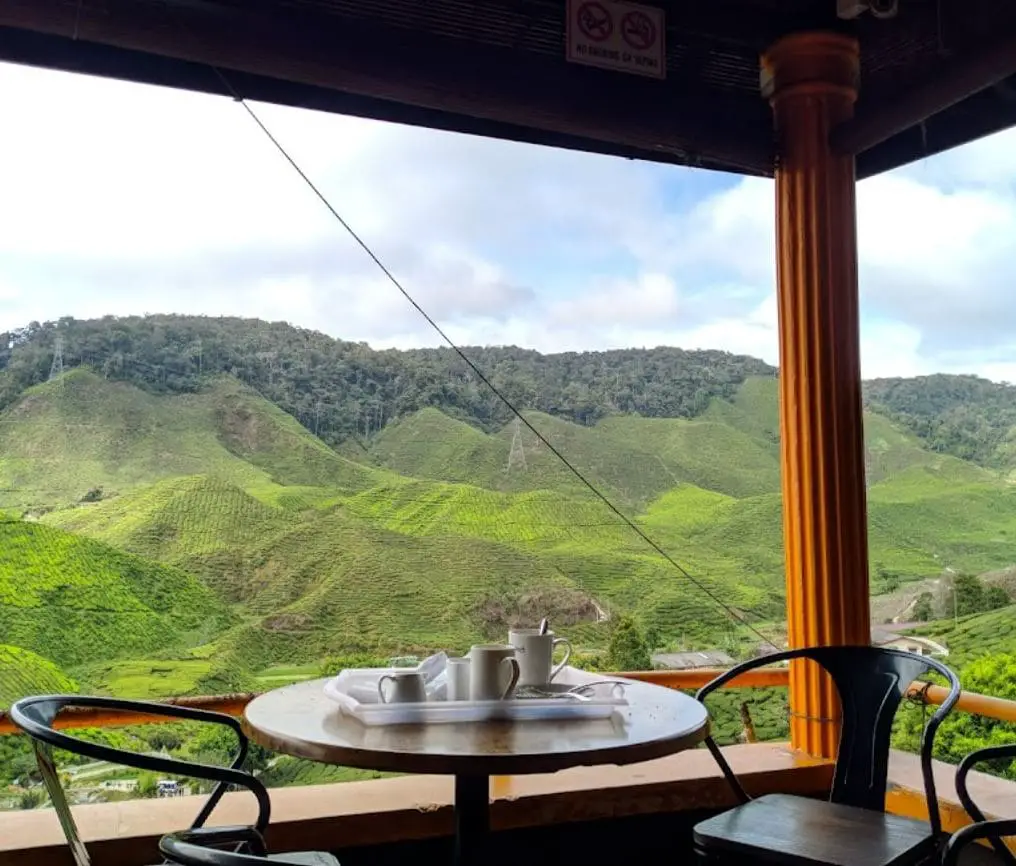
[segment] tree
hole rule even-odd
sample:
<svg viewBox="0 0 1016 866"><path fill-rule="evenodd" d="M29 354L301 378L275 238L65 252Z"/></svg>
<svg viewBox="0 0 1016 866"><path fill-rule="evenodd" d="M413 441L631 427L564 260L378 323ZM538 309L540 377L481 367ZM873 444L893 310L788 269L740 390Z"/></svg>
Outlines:
<svg viewBox="0 0 1016 866"><path fill-rule="evenodd" d="M235 759L239 745L236 735L229 729L218 726L208 726L190 741L191 752L195 759L201 762L222 766L227 766ZM272 757L272 752L252 743L249 746L244 768L255 776L266 770Z"/></svg>
<svg viewBox="0 0 1016 866"><path fill-rule="evenodd" d="M32 810L40 807L47 799L45 791L41 789L31 789L21 793L18 798L18 809L23 810Z"/></svg>
<svg viewBox="0 0 1016 866"><path fill-rule="evenodd" d="M876 574L878 582L878 589L879 593L889 594L898 590L901 585L901 578L898 572L893 571L886 569L883 565L879 564L876 568Z"/></svg>
<svg viewBox="0 0 1016 866"><path fill-rule="evenodd" d="M946 717L939 729L935 741L934 757L955 765L972 751L991 745L1012 744L1012 731L1009 723L969 713L953 712ZM1016 699L1016 654L993 654L976 659L957 671L966 691L1009 700ZM909 709L904 705L897 716L897 724L893 738L893 746L913 753L918 750L927 715L918 708ZM1016 778L1016 762L1006 760L990 765L979 765L978 768L1012 779Z"/></svg>
<svg viewBox="0 0 1016 866"><path fill-rule="evenodd" d="M608 667L615 671L627 671L648 670L652 666L650 651L642 631L631 616L622 616L614 628L609 642L607 654Z"/></svg>
<svg viewBox="0 0 1016 866"><path fill-rule="evenodd" d="M645 631L645 640L650 652L662 646L664 642L664 637L658 626L650 626Z"/></svg>
<svg viewBox="0 0 1016 866"><path fill-rule="evenodd" d="M146 772L139 775L137 793L140 798L153 798L157 796L158 790L158 779L154 773Z"/></svg>
<svg viewBox="0 0 1016 866"><path fill-rule="evenodd" d="M182 737L179 731L173 730L168 727L160 727L150 733L147 737L147 741L150 747L156 751L174 751L182 747L183 741Z"/></svg>
<svg viewBox="0 0 1016 866"><path fill-rule="evenodd" d="M942 612L942 616L964 616L1004 607L1012 603L1010 596L1004 588L996 585L985 586L980 579L972 575L959 574L954 576L950 589L946 596L944 608Z"/></svg>
<svg viewBox="0 0 1016 866"><path fill-rule="evenodd" d="M934 610L932 593L928 592L923 592L917 599L912 611L912 618L916 621L920 621L925 622L934 619Z"/></svg>
<svg viewBox="0 0 1016 866"><path fill-rule="evenodd" d="M984 610L993 610L1007 606L1012 603L1012 599L1004 587L996 585L991 585L984 588Z"/></svg>

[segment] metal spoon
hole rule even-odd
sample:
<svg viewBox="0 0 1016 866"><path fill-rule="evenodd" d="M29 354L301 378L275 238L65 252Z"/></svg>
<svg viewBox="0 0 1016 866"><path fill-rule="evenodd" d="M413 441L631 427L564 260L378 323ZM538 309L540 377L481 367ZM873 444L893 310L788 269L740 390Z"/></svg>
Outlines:
<svg viewBox="0 0 1016 866"><path fill-rule="evenodd" d="M540 635L544 635L548 633L549 627L549 623L548 618L545 617L540 621L539 632Z"/></svg>

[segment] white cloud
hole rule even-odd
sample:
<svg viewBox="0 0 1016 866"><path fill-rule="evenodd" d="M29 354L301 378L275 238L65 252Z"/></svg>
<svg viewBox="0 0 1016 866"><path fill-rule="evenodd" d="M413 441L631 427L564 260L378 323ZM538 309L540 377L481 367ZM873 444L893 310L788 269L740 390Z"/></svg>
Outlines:
<svg viewBox="0 0 1016 866"><path fill-rule="evenodd" d="M454 339L466 343L514 343L550 350L670 344L744 352L777 361L772 183L367 122L268 106L256 107L271 129L398 278ZM439 339L302 183L241 109L228 100L0 65L0 122L8 132L0 149L0 329L64 315L88 316L170 311L279 318L381 346L434 345ZM909 375L943 368L1016 379L1016 337L1006 333L1016 309L1016 135L1009 132L862 184L858 187L865 375ZM695 203L678 205L674 185L702 190Z"/></svg>

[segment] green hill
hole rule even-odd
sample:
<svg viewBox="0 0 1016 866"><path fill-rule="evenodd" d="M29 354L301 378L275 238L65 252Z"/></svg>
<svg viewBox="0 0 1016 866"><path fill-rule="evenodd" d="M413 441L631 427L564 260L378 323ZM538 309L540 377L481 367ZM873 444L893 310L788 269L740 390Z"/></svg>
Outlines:
<svg viewBox="0 0 1016 866"><path fill-rule="evenodd" d="M777 410L777 380L772 377L748 377L729 399L713 399L699 419L655 418L613 414L589 428L536 412L525 413L528 420L578 469L613 500L636 510L678 484L687 484L743 498L780 490L779 424ZM588 495L588 491L524 425L519 431L527 465L508 468L514 424L492 435L429 408L389 425L372 440L370 452L375 461L403 475L469 484L504 492L549 489L577 496ZM881 415L865 412L866 462L869 483L879 483L915 465L966 480L986 482L997 477L992 473L955 457L927 450L920 439Z"/></svg>
<svg viewBox="0 0 1016 866"><path fill-rule="evenodd" d="M286 414L233 380L223 378L209 383L201 393L158 397L123 382L107 381L81 367L55 380L32 388L0 414L0 506L43 507L78 501L90 493L106 496L127 491L156 480L184 475L209 474L245 489L270 489L278 485L317 483L351 491L371 485L379 475L376 471L338 456Z"/></svg>
<svg viewBox="0 0 1016 866"><path fill-rule="evenodd" d="M1003 654L1016 654L1016 607L1012 606L983 613L962 617L957 620L942 620L913 629L913 634L924 635L945 643L949 650L948 664L959 668L974 659L987 655Z"/></svg>
<svg viewBox="0 0 1016 866"><path fill-rule="evenodd" d="M682 481L744 497L779 488L779 447L770 441L761 441L721 421L641 418L636 416L612 416L589 428L539 413L528 412L525 418L580 472L611 499L629 509L641 507ZM404 475L463 483L503 492L552 490L574 497L591 497L588 488L525 426L518 428L525 464L517 460L508 468L515 426L510 424L492 436L428 408L388 426L373 441L370 454L377 462Z"/></svg>
<svg viewBox="0 0 1016 866"><path fill-rule="evenodd" d="M198 392L210 376L234 375L334 447L371 435L393 420L432 407L493 433L512 420L510 412L449 349L377 350L281 322L172 315L36 322L0 335L0 410L15 403L27 389L46 380L58 334L63 342L65 365L87 364L110 380L129 382L153 394L185 395ZM670 347L545 355L516 347L465 347L464 351L516 405L588 426L617 413L656 418L694 418L740 403L751 429L734 422L733 426L751 435L775 432L775 369L756 359L714 351L686 351ZM930 449L1008 473L1016 466L1016 387L969 376L936 375L909 379L884 379L865 382L864 399L869 411L892 419ZM739 386L753 379L770 385L759 390L757 404ZM185 475L207 470L191 468Z"/></svg>
<svg viewBox="0 0 1016 866"><path fill-rule="evenodd" d="M250 607L259 617L222 638L216 652L220 658L235 658L240 666L256 670L273 663L298 663L345 651L376 651L381 655L443 648L465 650L480 637L502 639L511 623L531 622L546 614L562 626L596 622L596 607L577 583L543 558L487 540L449 535L422 537L396 533L338 511L320 516L275 542L265 558L262 587Z"/></svg>
<svg viewBox="0 0 1016 866"><path fill-rule="evenodd" d="M512 419L506 405L481 384L457 354L446 348L379 352L362 343L347 342L281 322L172 315L81 320L66 316L57 322L33 323L0 336L0 410L16 399L27 388L46 380L59 334L66 365L88 364L110 379L132 383L154 394L194 393L206 377L227 374L236 376L332 445L376 432L385 422L431 406L493 432ZM711 397L729 397L746 376L772 374L772 368L757 359L716 351L688 351L671 347L546 355L516 347L465 347L463 351L515 404L586 425L616 411L660 417L691 417L703 411Z"/></svg>
<svg viewBox="0 0 1016 866"><path fill-rule="evenodd" d="M193 573L254 618L222 640L248 662L251 647L264 647L265 662L303 660L362 639L370 647L435 647L476 634L485 617L456 608L444 590L467 582L461 563L468 563L474 580L511 605L539 588L567 587L587 610L634 612L666 642L715 643L729 631L729 619L702 588L755 621L779 620L783 612L782 518L771 406L775 383L765 379L748 379L729 403L716 403L698 420L613 417L587 428L535 413L529 416L572 458L596 469L612 483L604 486L688 573L683 574L662 558L548 455L531 445L525 471L505 473L500 460L510 449L511 428L491 436L430 409L396 423L376 439L375 454L408 471L474 478L473 484L374 474L379 483L361 490L310 484L252 486L256 498L218 476L169 478L111 499L53 511L43 520ZM978 466L922 449L916 440L879 416L867 417L868 447L880 459L869 494L872 562L909 580L937 574L944 566L980 572L1016 563L1016 501L1008 488ZM404 591L420 596L421 613L409 618L386 619L385 602ZM583 640L598 644L605 630L592 618L574 623ZM487 574L478 550L500 563L510 551L514 578L495 567ZM625 495L648 501L641 509L620 498ZM524 488L516 491L492 490L483 483Z"/></svg>
<svg viewBox="0 0 1016 866"><path fill-rule="evenodd" d="M28 649L65 666L98 659L117 658L196 643L229 624L227 613L211 591L185 572L145 560L102 543L45 526L24 522L0 521L0 632L8 643Z"/></svg>
<svg viewBox="0 0 1016 866"><path fill-rule="evenodd" d="M465 423L451 419L434 409L424 409L387 427L372 441L371 456L380 464L404 475L467 484L502 492L553 490L572 497L591 496L587 487L524 425L518 427L524 462L517 460L508 468L516 425L510 424L494 434L486 434ZM630 508L643 504L667 490L675 482L674 471L650 448L645 448L638 438L621 431L607 431L602 424L590 428L537 412L526 412L526 418L577 470L614 500Z"/></svg>
<svg viewBox="0 0 1016 866"><path fill-rule="evenodd" d="M258 550L299 523L298 515L264 504L233 485L204 475L168 479L110 500L52 512L43 518L46 523L102 541L159 562L174 565L201 577L228 601L243 601L257 592L251 576L257 566Z"/></svg>
<svg viewBox="0 0 1016 866"><path fill-rule="evenodd" d="M476 351L531 424L681 565L676 569L598 499L527 429L508 422L505 411L447 351L379 352L284 326L154 316L154 319L64 324L66 345L104 374L77 367L53 382L38 383L53 329L29 329L0 354L0 511L40 515L38 522L0 522L0 629L5 641L53 660L90 688L136 695L249 687L250 675L272 664L301 665L341 652L392 653L465 648L478 638L500 638L511 622L534 622L546 614L581 647L603 647L614 616L632 612L660 645L716 646L736 638L718 599L754 622L780 622L784 595L777 380L767 366L720 353L634 352L543 355L514 349ZM979 451L980 465L959 458L913 421L926 409L878 386L864 415L872 566L907 582L938 575L946 568L977 573L1016 565L1016 493ZM517 428L524 457L509 463ZM949 412L980 392L961 389Z"/></svg>
<svg viewBox="0 0 1016 866"><path fill-rule="evenodd" d="M888 416L918 436L929 449L971 461L990 468L1012 472L1016 465L1016 385L992 382L975 376L954 376L939 374L908 379L882 379L865 383L865 397L871 408Z"/></svg>
<svg viewBox="0 0 1016 866"><path fill-rule="evenodd" d="M32 652L16 646L0 645L0 710L8 708L14 701L27 695L76 693L79 685L52 662Z"/></svg>

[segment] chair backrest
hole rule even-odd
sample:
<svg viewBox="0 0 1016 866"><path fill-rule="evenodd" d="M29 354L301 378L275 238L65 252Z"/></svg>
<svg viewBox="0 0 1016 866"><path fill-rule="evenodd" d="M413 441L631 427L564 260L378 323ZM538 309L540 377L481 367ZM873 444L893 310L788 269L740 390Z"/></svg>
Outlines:
<svg viewBox="0 0 1016 866"><path fill-rule="evenodd" d="M955 691L954 703L959 694L959 681L953 672L936 660L900 650L874 647L823 647L811 649L801 655L818 663L831 675L839 694L842 708L841 735L831 796L831 801L882 811L884 807L887 784L892 725L898 708L912 683L932 670L945 677ZM934 782L930 775L933 738L941 718L930 721L921 745L921 755L929 767L924 782L933 788Z"/></svg>
<svg viewBox="0 0 1016 866"><path fill-rule="evenodd" d="M77 695L50 695L24 698L11 706L10 717L14 724L32 739L39 769L77 866L90 866L90 858L80 836L57 772L53 755L54 748L91 758L143 770L188 777L217 783L192 824L194 828L201 827L231 785L249 790L257 798L259 810L255 828L262 833L270 821L270 800L264 784L240 769L247 756L248 742L237 720L220 713L169 704ZM80 707L218 724L230 728L238 738L238 753L228 768L181 760L162 755L144 755L87 741L54 728L55 717L66 707Z"/></svg>
<svg viewBox="0 0 1016 866"><path fill-rule="evenodd" d="M921 744L921 762L933 833L941 832L932 767L932 750L935 733L942 720L958 699L960 691L959 680L953 672L935 659L895 649L866 646L837 646L795 649L773 654L735 666L699 691L699 699L747 670L784 661L809 659L827 671L836 686L842 707L841 734L830 801L880 811L884 810L892 725L897 710L913 681L930 671L938 672L949 684L950 694L928 722ZM709 741L708 745L741 797L748 799L715 744Z"/></svg>

